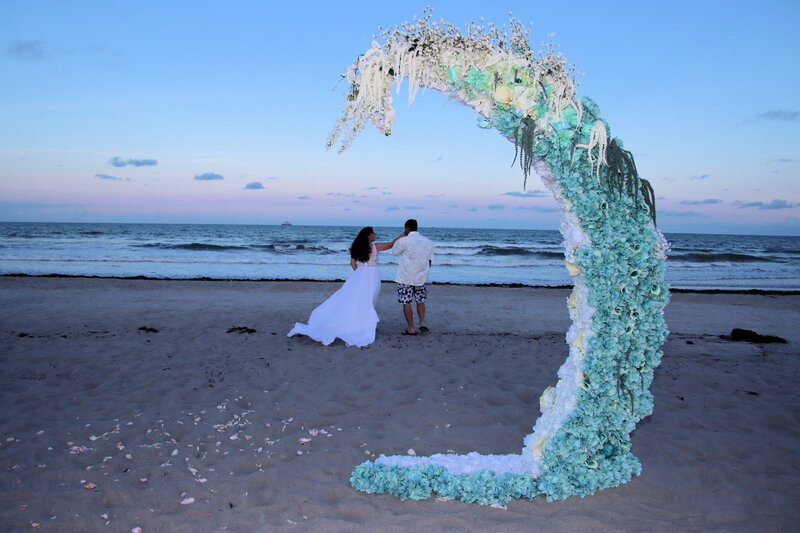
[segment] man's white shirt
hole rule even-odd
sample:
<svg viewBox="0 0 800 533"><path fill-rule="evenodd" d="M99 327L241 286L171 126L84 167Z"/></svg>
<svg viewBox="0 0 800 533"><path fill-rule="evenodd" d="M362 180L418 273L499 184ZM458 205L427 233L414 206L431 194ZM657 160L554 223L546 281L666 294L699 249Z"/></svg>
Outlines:
<svg viewBox="0 0 800 533"><path fill-rule="evenodd" d="M418 231L412 231L405 237L398 240L392 248L392 254L400 257L399 264L395 281L406 285L421 286L428 282L429 267L434 255L434 246L431 240L423 236Z"/></svg>

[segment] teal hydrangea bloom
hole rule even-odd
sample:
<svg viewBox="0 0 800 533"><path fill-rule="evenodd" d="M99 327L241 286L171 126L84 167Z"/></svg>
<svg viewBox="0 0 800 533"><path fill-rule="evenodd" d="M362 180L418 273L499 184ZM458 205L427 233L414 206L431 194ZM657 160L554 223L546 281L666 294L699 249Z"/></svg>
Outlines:
<svg viewBox="0 0 800 533"><path fill-rule="evenodd" d="M486 469L470 474L451 474L444 467L437 465L430 465L403 467L378 463L365 462L355 468L351 477L351 484L355 489L370 493L384 493L391 494L401 499L426 499L433 496L482 505L500 504L504 505L512 499L534 499L542 494L537 479L529 474L503 473L498 474Z"/></svg>

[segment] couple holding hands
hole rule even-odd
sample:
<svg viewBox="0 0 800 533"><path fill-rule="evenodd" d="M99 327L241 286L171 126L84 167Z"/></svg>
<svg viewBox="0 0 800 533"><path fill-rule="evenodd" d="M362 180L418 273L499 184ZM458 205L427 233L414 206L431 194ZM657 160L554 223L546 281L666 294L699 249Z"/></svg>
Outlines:
<svg viewBox="0 0 800 533"><path fill-rule="evenodd" d="M339 290L313 310L307 324L297 323L287 336L305 335L328 346L338 337L348 345L363 347L374 342L378 316L375 308L381 284L378 262L379 252L391 249L393 255L400 257L396 277L398 303L402 304L408 327L402 334L411 336L428 330L425 324L425 305L428 276L434 253L433 241L419 234L417 220L410 219L405 222L403 233L389 243L374 243L376 236L372 227L365 227L358 234L350 247L351 265L354 271ZM414 326L412 303L416 303L419 325L418 331Z"/></svg>

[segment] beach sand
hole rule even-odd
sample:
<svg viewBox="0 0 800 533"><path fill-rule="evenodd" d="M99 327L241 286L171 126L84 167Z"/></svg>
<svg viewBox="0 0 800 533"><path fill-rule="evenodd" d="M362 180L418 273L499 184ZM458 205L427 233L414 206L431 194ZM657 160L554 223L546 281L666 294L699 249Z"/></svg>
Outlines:
<svg viewBox="0 0 800 533"><path fill-rule="evenodd" d="M244 282L2 277L0 289L0 530L5 531L162 531L435 531L795 531L800 517L800 399L800 295L677 293L665 311L670 333L652 388L656 409L633 432L633 453L642 461L642 476L584 499L512 501L505 510L456 502L417 501L357 492L348 485L352 467L379 454L405 454L410 447L419 455L447 452L518 453L538 414L538 398L568 354L564 336L569 326L565 289L430 285L427 335L403 337L404 321L391 283L382 284L376 342L365 349L347 348L339 341L327 348L304 337L286 338L286 333L341 284L323 282ZM755 344L725 339L734 327L787 338L788 344Z"/></svg>

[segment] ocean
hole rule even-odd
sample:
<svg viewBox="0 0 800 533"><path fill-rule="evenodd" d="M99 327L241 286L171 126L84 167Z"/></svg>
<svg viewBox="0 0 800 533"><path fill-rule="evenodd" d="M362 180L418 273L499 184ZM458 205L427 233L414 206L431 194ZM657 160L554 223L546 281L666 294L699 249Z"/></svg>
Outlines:
<svg viewBox="0 0 800 533"><path fill-rule="evenodd" d="M56 275L182 279L205 278L228 280L343 280L350 274L348 249L359 227L335 226L72 223L0 223L0 274ZM517 284L533 286L564 286L572 283L565 269L561 234L555 230L526 230L431 228L421 227L421 232L434 241L436 248L430 282L465 284ZM671 287L689 289L800 290L800 237L691 234L665 234L670 244L666 277ZM382 280L393 280L398 262L389 251L380 254ZM378 242L390 241L403 230L399 227L375 227Z"/></svg>

